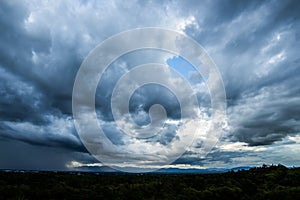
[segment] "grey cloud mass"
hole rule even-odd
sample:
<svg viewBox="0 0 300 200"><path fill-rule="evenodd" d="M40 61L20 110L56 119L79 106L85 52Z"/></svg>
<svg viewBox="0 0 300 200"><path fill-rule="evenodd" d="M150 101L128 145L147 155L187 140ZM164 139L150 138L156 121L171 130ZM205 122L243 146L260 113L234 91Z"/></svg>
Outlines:
<svg viewBox="0 0 300 200"><path fill-rule="evenodd" d="M197 156L201 145L196 144L172 165L190 164L192 166L215 167L225 167L260 164L264 162L286 163L288 165L300 165L300 15L300 2L296 0L244 1L233 0L195 1L141 1L137 0L128 2L116 1L17 1L2 0L0 6L0 169L8 168L19 169L49 169L54 170L67 169L74 163L88 164L97 162L88 152L81 142L74 125L72 113L72 91L77 72L84 59L93 48L101 42L114 34L134 28L149 27L160 27L182 32L196 40L205 48L220 70L226 91L228 126L226 132L210 154L205 159ZM120 77L137 65L149 62L165 62L166 58L170 57L170 53L145 50L124 55L111 64L110 69L106 71L97 89L96 98L97 115L102 124L108 138L116 145L126 145L126 139L113 122L110 100L114 86ZM130 110L135 121L141 124L146 124L150 121L148 113L151 105L159 103L165 106L170 120L180 119L179 105L174 96L163 88L150 88L144 87L135 93L130 102ZM175 138L175 126L171 126L154 140L165 145ZM201 105L208 111L210 106L207 90L204 85L197 95ZM204 81L201 77L192 77L196 80Z"/></svg>

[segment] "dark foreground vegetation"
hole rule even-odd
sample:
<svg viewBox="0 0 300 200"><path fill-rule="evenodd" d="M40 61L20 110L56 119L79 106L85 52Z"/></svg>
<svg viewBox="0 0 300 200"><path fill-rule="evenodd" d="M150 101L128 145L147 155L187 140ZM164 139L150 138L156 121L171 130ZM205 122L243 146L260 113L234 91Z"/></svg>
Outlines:
<svg viewBox="0 0 300 200"><path fill-rule="evenodd" d="M232 199L300 199L300 168L295 168L289 169L280 165L278 166L267 166L234 172L230 172L214 174L145 174L97 173L70 173L40 172L36 173L30 172L23 173L19 172L0 172L0 199Z"/></svg>

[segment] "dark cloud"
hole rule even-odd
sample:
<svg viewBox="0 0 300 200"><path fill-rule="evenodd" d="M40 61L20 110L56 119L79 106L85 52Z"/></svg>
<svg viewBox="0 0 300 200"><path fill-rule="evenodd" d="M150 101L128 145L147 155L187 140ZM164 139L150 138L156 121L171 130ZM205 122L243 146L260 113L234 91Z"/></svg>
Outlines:
<svg viewBox="0 0 300 200"><path fill-rule="evenodd" d="M230 166L230 167L235 165L234 160L234 159L238 158L249 157L255 155L250 152L244 151L245 152L237 151L221 151L217 150L210 153L204 158L200 158L193 152L186 152L183 156L176 160L173 164L182 164L196 166L209 166L213 168L216 168L226 166ZM218 165L213 164L218 162Z"/></svg>
<svg viewBox="0 0 300 200"><path fill-rule="evenodd" d="M269 145L284 138L288 135L299 134L299 85L298 86L300 67L298 51L300 46L299 35L300 26L299 22L300 14L295 10L299 10L300 4L296 1L287 1L283 2L273 1L257 1L245 2L223 1L218 3L214 2L210 6L215 9L213 16L202 19L199 13L196 18L199 25L201 30L198 35L193 34L195 28L188 26L187 33L194 37L212 51L211 52L222 74L226 89L229 109L229 120L232 126L232 133L235 138L250 145Z"/></svg>
<svg viewBox="0 0 300 200"><path fill-rule="evenodd" d="M4 70L4 73L10 74L10 81L3 77L2 81L7 85L11 84L15 86L11 81L19 82L32 88L34 96L37 92L41 96L46 98L41 99L40 103L44 104L44 110L39 109L39 112L51 112L52 109L57 109L64 113L71 114L71 94L73 82L76 72L79 67L81 60L73 50L69 51L68 47L60 46L60 49L54 47L52 43L53 38L47 31L32 35L26 28L26 22L30 15L30 11L23 5L19 3L15 4L8 1L1 1L1 27L4 27L0 34L1 46L0 54L1 66ZM13 105L20 106L19 112L27 115L33 114L30 108L32 101L25 102L29 105L23 105L21 99L26 98L31 98L26 94L11 94L18 103L9 102ZM12 92L19 92L11 86L7 86L4 93L8 95ZM51 54L50 49L57 50L58 57L51 58ZM36 55L41 55L41 59L39 62L34 60ZM19 91L25 88L18 88ZM1 115L5 117L10 115ZM18 116L22 118L22 114Z"/></svg>
<svg viewBox="0 0 300 200"><path fill-rule="evenodd" d="M28 170L69 170L67 165L74 160L78 160L79 162L86 163L84 162L93 163L97 161L87 153L75 153L70 149L61 148L57 147L55 148L44 146L36 145L32 145L25 142L14 140L13 142L9 140L0 140L0 154L1 162L0 169L5 169Z"/></svg>
<svg viewBox="0 0 300 200"><path fill-rule="evenodd" d="M250 145L268 145L280 140L284 138L288 135L294 135L298 133L300 129L299 122L300 119L299 114L300 113L299 106L299 97L294 94L291 95L288 91L288 96L284 96L271 94L260 102L253 102L252 108L245 112L237 112L237 114L242 115L249 113L249 115L240 117L237 128L235 131L234 136L240 141L246 142ZM249 102L249 109L251 106L251 102ZM279 92L275 90L274 93Z"/></svg>
<svg viewBox="0 0 300 200"><path fill-rule="evenodd" d="M2 122L0 125L0 134L1 132L0 138L6 140L6 139L11 141L16 140L24 142L33 145L53 147L58 147L72 150L78 152L86 152L86 149L84 148L77 135L74 128L68 121L63 121L52 121L48 126L42 125L35 125L28 122Z"/></svg>

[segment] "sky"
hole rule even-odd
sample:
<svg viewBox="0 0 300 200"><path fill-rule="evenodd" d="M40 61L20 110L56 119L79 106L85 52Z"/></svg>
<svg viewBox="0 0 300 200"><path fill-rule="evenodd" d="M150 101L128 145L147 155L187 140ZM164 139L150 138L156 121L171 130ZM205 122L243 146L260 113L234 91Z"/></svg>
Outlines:
<svg viewBox="0 0 300 200"><path fill-rule="evenodd" d="M72 109L72 94L76 75L89 52L106 39L121 32L136 28L155 27L177 31L197 41L206 51L217 67L223 80L226 97L227 124L218 142L206 156L200 156L201 146L196 141L176 159L164 167L188 168L230 168L240 166L254 166L279 163L289 166L300 166L300 4L298 0L241 1L235 0L191 1L94 1L78 0L72 1L2 0L0 6L0 169L61 170L72 170L105 165L92 156L83 143L75 127ZM130 99L129 111L134 122L139 125L147 125L150 121L149 109L154 104L161 104L166 110L167 123L160 134L146 140L137 139L133 140L117 128L122 122L115 122L110 102L118 80L138 65L155 62L166 64L167 68L158 73L143 74L142 78L169 76L168 83L177 85L184 81L188 81L195 92L203 118L209 120L211 113L211 95L205 83L206 77L196 74L194 68L180 56L157 50L146 49L129 53L116 59L104 73L99 83L95 97L95 103L98 120L107 138L115 145L124 148L126 152L152 152L160 148L166 148L173 141L181 141L182 137L177 137L178 121L182 116L179 106L188 109L187 113L192 113L189 97L184 87L178 89L178 94L184 96L184 104L180 104L173 93L166 88L155 85L146 85L135 91ZM124 156L104 148L100 154L122 167ZM130 164L135 167L152 159L147 153L142 154ZM174 145L170 151L175 152L182 147ZM154 168L163 167L158 162L150 165ZM174 68L182 77L171 73ZM127 91L127 86L119 91ZM172 154L167 154L156 156L168 156ZM141 140L147 145L143 147Z"/></svg>

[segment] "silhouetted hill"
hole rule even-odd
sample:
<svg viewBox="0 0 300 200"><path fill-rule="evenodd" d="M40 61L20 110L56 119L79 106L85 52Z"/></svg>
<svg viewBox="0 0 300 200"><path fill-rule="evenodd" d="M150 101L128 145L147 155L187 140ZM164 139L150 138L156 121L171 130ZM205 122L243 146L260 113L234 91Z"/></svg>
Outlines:
<svg viewBox="0 0 300 200"><path fill-rule="evenodd" d="M202 174L215 173L223 173L229 171L230 171L230 169L222 168L214 168L204 169L200 169L192 168L188 169L172 168L163 168L153 172L154 173L185 173L190 174L188 173L193 173L197 174L198 173Z"/></svg>

